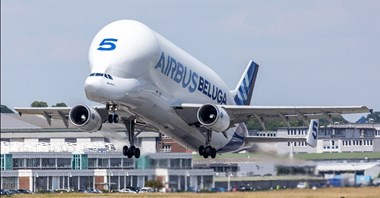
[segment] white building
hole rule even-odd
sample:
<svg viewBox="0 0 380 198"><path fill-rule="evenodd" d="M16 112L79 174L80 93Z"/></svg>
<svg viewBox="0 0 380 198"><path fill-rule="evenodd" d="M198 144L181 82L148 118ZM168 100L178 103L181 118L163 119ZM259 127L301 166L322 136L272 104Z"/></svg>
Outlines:
<svg viewBox="0 0 380 198"><path fill-rule="evenodd" d="M380 152L380 124L340 124L338 125L329 125L325 127L320 127L318 134L317 147L313 148L307 145L306 142L281 142L273 144L258 144L263 147L279 154L289 154L293 149L293 153L326 153L339 152L337 153L346 152ZM268 132L264 131L258 132L252 132L252 136L267 136L288 137L286 136L303 137L307 134L307 127L296 127L294 128L280 128L276 131Z"/></svg>

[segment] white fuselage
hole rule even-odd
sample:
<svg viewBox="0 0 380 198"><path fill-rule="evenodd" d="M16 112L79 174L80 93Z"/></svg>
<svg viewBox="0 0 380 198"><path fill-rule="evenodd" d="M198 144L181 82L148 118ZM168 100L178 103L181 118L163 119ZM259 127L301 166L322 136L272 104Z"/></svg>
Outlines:
<svg viewBox="0 0 380 198"><path fill-rule="evenodd" d="M85 90L88 99L105 104L110 101L118 104L120 108L135 115L173 139L190 149L196 150L199 145L205 144L205 137L197 127L189 125L177 115L172 105L185 103L210 104L236 104L228 88L221 78L211 69L169 41L140 22L129 20L121 20L111 23L100 30L93 40L89 52L89 58L91 73L107 74L107 76L90 76L86 79ZM210 144L221 152L234 151L241 147L247 130L244 124L239 124L226 131L227 138L221 133L213 132Z"/></svg>

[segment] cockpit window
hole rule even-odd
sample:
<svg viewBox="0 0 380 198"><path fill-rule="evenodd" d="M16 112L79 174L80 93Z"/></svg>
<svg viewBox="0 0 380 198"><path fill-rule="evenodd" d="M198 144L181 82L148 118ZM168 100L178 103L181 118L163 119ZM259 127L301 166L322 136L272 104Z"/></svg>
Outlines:
<svg viewBox="0 0 380 198"><path fill-rule="evenodd" d="M107 78L108 76L108 79L113 80L112 76L108 74L104 74L106 75Z"/></svg>
<svg viewBox="0 0 380 198"><path fill-rule="evenodd" d="M113 80L113 78L110 74L98 73L92 73L88 76L94 76L99 77L97 76L102 77L112 80Z"/></svg>

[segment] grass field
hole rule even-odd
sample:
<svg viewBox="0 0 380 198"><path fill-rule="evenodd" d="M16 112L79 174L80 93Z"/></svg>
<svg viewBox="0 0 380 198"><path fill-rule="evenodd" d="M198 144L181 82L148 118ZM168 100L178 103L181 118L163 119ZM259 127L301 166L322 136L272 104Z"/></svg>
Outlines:
<svg viewBox="0 0 380 198"><path fill-rule="evenodd" d="M310 189L299 189L279 190L255 192L239 192L217 193L156 193L134 194L111 193L99 194L68 193L46 194L19 195L11 196L18 198L51 198L70 197L74 198L91 197L160 197L164 198L168 197L193 198L207 198L211 197L224 198L268 198L380 198L380 187L364 187L362 188L328 188L312 190Z"/></svg>

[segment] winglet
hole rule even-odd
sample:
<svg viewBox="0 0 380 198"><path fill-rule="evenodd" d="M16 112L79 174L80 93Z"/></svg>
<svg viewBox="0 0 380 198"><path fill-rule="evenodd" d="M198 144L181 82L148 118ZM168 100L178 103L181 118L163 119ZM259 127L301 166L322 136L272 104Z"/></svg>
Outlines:
<svg viewBox="0 0 380 198"><path fill-rule="evenodd" d="M255 63L255 62L251 60L248 64L236 88L232 93L235 93L234 100L237 105L249 105L251 100L252 95L259 67L259 65Z"/></svg>
<svg viewBox="0 0 380 198"><path fill-rule="evenodd" d="M307 134L306 141L308 145L312 147L316 147L317 145L317 137L319 125L319 120L317 119L311 119L310 122L309 128Z"/></svg>

